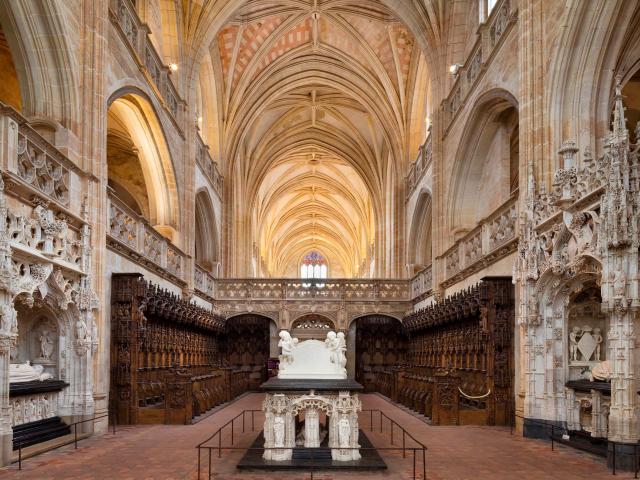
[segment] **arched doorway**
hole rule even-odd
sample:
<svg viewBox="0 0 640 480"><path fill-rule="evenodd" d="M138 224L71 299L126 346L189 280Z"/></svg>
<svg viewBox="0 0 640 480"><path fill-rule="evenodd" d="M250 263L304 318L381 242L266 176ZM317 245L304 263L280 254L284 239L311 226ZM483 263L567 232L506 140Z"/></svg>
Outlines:
<svg viewBox="0 0 640 480"><path fill-rule="evenodd" d="M391 370L395 367L404 364L407 347L407 337L401 322L393 317L382 315L368 315L354 320L349 331L349 336L353 337L355 333L355 379L364 386L366 391L377 391L385 395L390 396L393 376Z"/></svg>

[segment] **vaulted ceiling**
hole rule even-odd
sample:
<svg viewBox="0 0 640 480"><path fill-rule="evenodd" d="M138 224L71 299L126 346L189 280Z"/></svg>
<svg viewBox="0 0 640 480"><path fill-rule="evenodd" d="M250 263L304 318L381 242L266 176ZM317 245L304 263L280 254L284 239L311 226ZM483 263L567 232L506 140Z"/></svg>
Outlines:
<svg viewBox="0 0 640 480"><path fill-rule="evenodd" d="M412 121L416 118L416 106L412 103L416 86L416 73L425 60L410 31L383 2L376 0L249 0L238 7L218 30L209 50L216 91L216 107L223 126L220 134L227 184L232 183L230 219L251 217L250 230L228 239L232 249L238 249L241 235L252 237L253 245L243 247L253 252L259 266L253 274L271 276L290 275L298 259L311 249L322 250L338 276L368 275L378 236L385 228L389 187L402 182ZM230 256L238 257L238 250Z"/></svg>

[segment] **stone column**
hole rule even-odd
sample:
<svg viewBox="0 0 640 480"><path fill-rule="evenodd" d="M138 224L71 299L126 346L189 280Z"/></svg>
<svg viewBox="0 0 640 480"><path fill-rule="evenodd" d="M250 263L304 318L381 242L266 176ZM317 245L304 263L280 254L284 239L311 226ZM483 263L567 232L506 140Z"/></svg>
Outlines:
<svg viewBox="0 0 640 480"><path fill-rule="evenodd" d="M12 413L9 398L9 392L10 382L9 378L10 358L10 348L15 345L16 337L3 331L0 335L0 465L4 466L10 464L13 450L12 444L13 434L11 418ZM9 315L16 314L13 306L9 305L10 312ZM2 323L4 324L7 314L4 314Z"/></svg>

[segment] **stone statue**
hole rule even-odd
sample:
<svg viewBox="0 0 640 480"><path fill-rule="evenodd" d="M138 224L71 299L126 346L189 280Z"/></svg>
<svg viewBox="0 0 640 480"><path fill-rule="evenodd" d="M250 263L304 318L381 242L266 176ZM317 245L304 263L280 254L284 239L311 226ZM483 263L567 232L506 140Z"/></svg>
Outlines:
<svg viewBox="0 0 640 480"><path fill-rule="evenodd" d="M273 424L274 434L274 447L284 447L285 445L284 440L285 442L285 419L281 416L275 416Z"/></svg>
<svg viewBox="0 0 640 480"><path fill-rule="evenodd" d="M35 412L35 406L33 402L33 400L26 400L25 403L25 417L24 419L25 423L29 423L29 422L33 421Z"/></svg>
<svg viewBox="0 0 640 480"><path fill-rule="evenodd" d="M40 357L46 360L50 360L53 350L54 346L53 345L53 340L48 330L44 329L41 333L39 338L40 344Z"/></svg>
<svg viewBox="0 0 640 480"><path fill-rule="evenodd" d="M596 365L591 369L590 378L591 381L599 380L602 381L610 381L612 374L611 362L608 360L604 360L606 361L601 362Z"/></svg>
<svg viewBox="0 0 640 480"><path fill-rule="evenodd" d="M77 319L76 325L76 335L78 340L86 340L87 338L87 326L84 320L81 317Z"/></svg>
<svg viewBox="0 0 640 480"><path fill-rule="evenodd" d="M325 342L326 347L330 352L330 362L338 365L340 363L339 352L338 348L339 344L336 333L330 330L327 335Z"/></svg>
<svg viewBox="0 0 640 480"><path fill-rule="evenodd" d="M581 331L580 327L574 326L571 333L569 334L571 361L578 361L579 352L578 343Z"/></svg>
<svg viewBox="0 0 640 480"><path fill-rule="evenodd" d="M624 273L621 268L617 268L613 274L613 280L614 298L621 299L625 297L626 283L626 279Z"/></svg>
<svg viewBox="0 0 640 480"><path fill-rule="evenodd" d="M603 341L603 337L601 333L601 329L599 328L594 328L592 335L593 339L594 340L596 344L595 349L595 359L596 361L600 361L601 351L601 346Z"/></svg>
<svg viewBox="0 0 640 480"><path fill-rule="evenodd" d="M45 395L42 400L42 408L43 418L48 418L52 416L51 411L51 406L48 397Z"/></svg>
<svg viewBox="0 0 640 480"><path fill-rule="evenodd" d="M33 365L28 361L23 364L11 364L10 366L9 375L10 383L19 383L33 381L43 381L53 378L51 374L43 372L44 367L41 365Z"/></svg>
<svg viewBox="0 0 640 480"><path fill-rule="evenodd" d="M282 330L279 334L280 339L278 345L279 349L281 347L282 353L280 356L280 368L285 368L287 364L291 364L293 361L293 351L295 347L298 342L298 338L292 338L288 331Z"/></svg>
<svg viewBox="0 0 640 480"><path fill-rule="evenodd" d="M12 334L17 333L17 317L16 313L14 309L11 305L0 305L0 329L3 333L8 334Z"/></svg>
<svg viewBox="0 0 640 480"><path fill-rule="evenodd" d="M346 364L347 360L346 355L346 342L344 332L337 332L337 339L339 362L341 368L346 370Z"/></svg>
<svg viewBox="0 0 640 480"><path fill-rule="evenodd" d="M338 423L338 434L339 446L342 448L350 448L351 426L349 421L346 417L342 417Z"/></svg>

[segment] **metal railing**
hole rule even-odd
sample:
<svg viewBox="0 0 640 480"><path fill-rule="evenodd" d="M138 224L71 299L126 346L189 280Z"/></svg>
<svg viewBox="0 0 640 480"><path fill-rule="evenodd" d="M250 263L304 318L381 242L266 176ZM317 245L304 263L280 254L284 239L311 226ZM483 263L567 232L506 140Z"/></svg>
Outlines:
<svg viewBox="0 0 640 480"><path fill-rule="evenodd" d="M543 421L529 418L519 415L515 415L515 418L519 418L523 420L523 422L532 423L537 425L541 425L545 427L550 428L551 432L549 436L551 444L551 450L555 452L555 447L556 439L555 441L556 429L566 432L566 428L558 426L553 423ZM637 479L640 471L640 458L638 455L639 444L634 444L633 446L634 454L633 452L634 462L634 478ZM612 457L611 461L612 467L611 475L616 475L616 468L617 470L616 462L617 446L620 442L611 441L607 439L608 444L612 444ZM515 426L513 421L511 425L511 433L512 435ZM628 446L630 444L623 444Z"/></svg>
<svg viewBox="0 0 640 480"><path fill-rule="evenodd" d="M280 447L246 447L234 446L236 439L236 423L242 423L242 434L247 432L247 417L250 413L251 423L251 432L255 432L255 412L263 414L262 410L244 410L227 422L206 439L195 447L198 451L197 470L197 480L204 478L211 479L213 474L213 453L217 451L217 455L220 459L223 451L263 452L267 450L276 450L280 451L288 449ZM399 424L380 410L361 410L361 415L368 416L370 432L374 431L376 416L379 420L379 432L383 434L385 421L389 421L389 429L391 444L395 445L395 432L401 433L402 446L392 447L356 447L340 448L340 450L357 450L361 452L402 452L402 458L406 458L408 453L412 455L413 464L412 479L426 479L426 455L427 447L418 440ZM313 480L313 472L323 468L314 465L314 456L326 449L314 448L304 448L305 452L309 455L310 464L303 468L310 471L311 480ZM231 431L231 445L227 446L222 444L222 435L229 427ZM422 476L419 476L418 463L421 459L422 466ZM203 450L207 464L205 471L203 471ZM413 442L418 446L407 445L407 440ZM211 441L215 445L206 445Z"/></svg>
<svg viewBox="0 0 640 480"><path fill-rule="evenodd" d="M94 414L93 418L78 421L68 425L69 428L73 427L74 435L73 439L60 444L54 445L49 448L38 451L38 455L54 450L73 443L76 451L78 447L78 425L99 420L105 418L109 419L109 414L107 413L97 417ZM22 470L22 441L18 438L18 470ZM114 417L112 423L111 421L113 435L116 435L116 421ZM107 420L108 424L109 420Z"/></svg>

